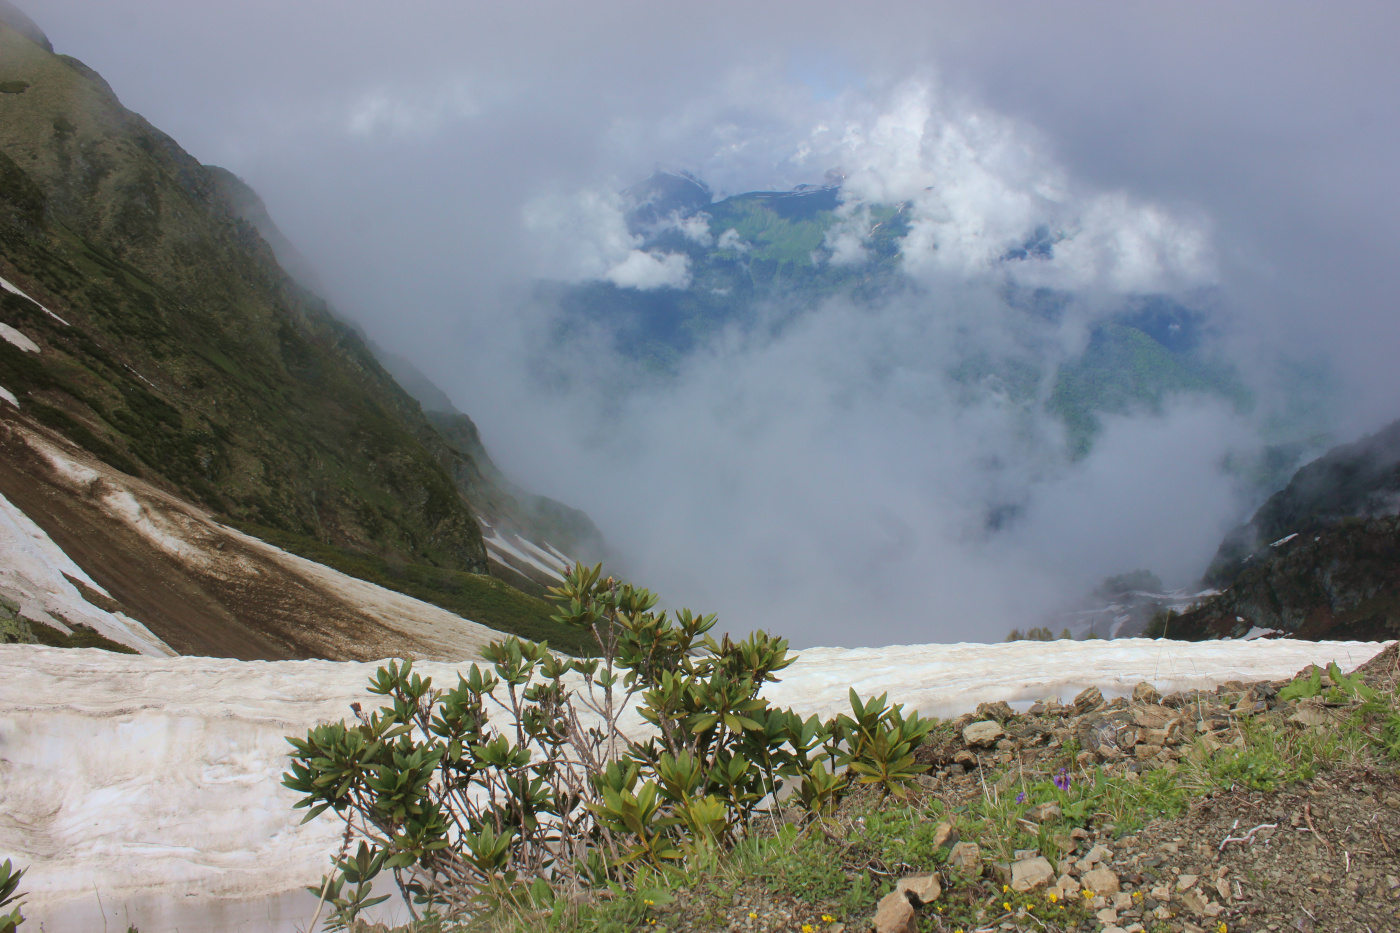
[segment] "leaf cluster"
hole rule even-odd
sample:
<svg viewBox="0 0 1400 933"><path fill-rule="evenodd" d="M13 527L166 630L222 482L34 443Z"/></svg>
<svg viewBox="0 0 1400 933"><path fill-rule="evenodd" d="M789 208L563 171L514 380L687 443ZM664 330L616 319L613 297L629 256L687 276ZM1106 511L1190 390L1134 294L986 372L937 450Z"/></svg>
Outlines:
<svg viewBox="0 0 1400 933"><path fill-rule="evenodd" d="M298 793L308 820L329 812L345 821L346 843L331 874L317 890L331 909L331 926L351 924L361 911L384 898L370 896L374 878L387 873L417 917L460 917L489 904L543 910L564 894L637 891L639 883L714 857L745 838L755 820L772 814L781 798L814 815L830 814L851 784L871 785L881 793L904 797L925 766L913 757L934 724L880 697L865 702L851 690L851 714L824 719L770 706L761 691L796 659L785 640L759 631L742 640L713 636L716 616L658 610L655 593L607 577L596 566L572 568L563 584L551 593L559 608L553 621L588 634L597 650L586 658L559 657L542 644L513 637L491 644L450 690L435 686L406 660L379 667L368 688L386 704L368 714L355 703L353 720L316 726L303 738L289 737L293 752L284 784ZM360 842L355 858L345 857L352 838Z"/></svg>
<svg viewBox="0 0 1400 933"><path fill-rule="evenodd" d="M13 908L7 913L0 916L0 933L12 933L25 919L21 912L21 904L15 903L21 896L18 892L19 882L28 869L15 869L8 858L0 867L0 910L14 903Z"/></svg>

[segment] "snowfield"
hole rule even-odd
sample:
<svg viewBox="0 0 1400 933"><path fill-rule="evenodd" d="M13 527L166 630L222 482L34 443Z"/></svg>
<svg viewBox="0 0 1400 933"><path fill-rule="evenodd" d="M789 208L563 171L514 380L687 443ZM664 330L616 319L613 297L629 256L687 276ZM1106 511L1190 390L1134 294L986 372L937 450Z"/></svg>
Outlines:
<svg viewBox="0 0 1400 933"><path fill-rule="evenodd" d="M0 664L0 851L27 866L28 914L34 927L57 933L138 927L144 933L215 931L291 931L308 923L315 901L301 889L320 879L339 840L339 825L325 815L304 826L279 778L287 765L285 736L347 716L350 702L377 703L363 688L376 663L316 661L246 662L210 658L125 656L99 651L2 646ZM1198 643L1122 639L1118 641L903 646L874 649L809 649L766 694L772 702L823 716L844 708L850 687L865 695L883 693L925 713L947 716L972 710L982 700L1070 697L1092 684L1109 696L1127 694L1138 681L1149 680L1165 691L1290 676L1307 664L1333 661L1352 668L1384 647L1375 643L1317 643L1268 640ZM440 684L452 682L464 663L421 662L416 667Z"/></svg>

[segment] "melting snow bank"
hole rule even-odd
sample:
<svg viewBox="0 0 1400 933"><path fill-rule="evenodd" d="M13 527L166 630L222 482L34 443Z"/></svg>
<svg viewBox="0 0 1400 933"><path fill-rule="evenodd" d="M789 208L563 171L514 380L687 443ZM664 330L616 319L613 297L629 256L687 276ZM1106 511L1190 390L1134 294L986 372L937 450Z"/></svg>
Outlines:
<svg viewBox="0 0 1400 933"><path fill-rule="evenodd" d="M147 655L169 656L176 653L141 623L119 611L111 612L89 601L77 585L83 585L99 596L111 599L110 594L95 582L35 523L4 496L0 494L0 594L19 604L19 614L28 620L71 634L73 625L84 625L111 640Z"/></svg>
<svg viewBox="0 0 1400 933"><path fill-rule="evenodd" d="M285 736L346 716L352 700L374 705L363 686L377 664L317 661L253 662L188 657L156 658L23 646L1 646L0 651L0 851L31 868L25 880L30 921L50 933L136 926L145 933L216 931L291 931L308 922L316 901L301 889L318 881L339 841L339 826L325 816L303 826L279 777L287 765ZM1053 695L1066 699L1091 684L1108 695L1126 694L1142 679L1168 691L1290 676L1305 665L1335 660L1349 670L1382 650L1378 643L1314 643L1282 640L1193 643L1123 639L1114 641L904 646L876 649L808 649L767 694L771 702L826 716L844 708L850 687L865 695L882 693L930 715L955 716L986 700L1028 701ZM459 664L421 662L416 667L440 684L454 683Z"/></svg>

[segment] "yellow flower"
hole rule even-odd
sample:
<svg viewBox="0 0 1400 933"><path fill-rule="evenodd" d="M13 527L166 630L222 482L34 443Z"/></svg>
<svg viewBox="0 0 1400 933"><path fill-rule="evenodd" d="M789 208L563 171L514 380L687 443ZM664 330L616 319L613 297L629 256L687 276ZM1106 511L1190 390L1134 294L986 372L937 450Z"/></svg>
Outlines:
<svg viewBox="0 0 1400 933"><path fill-rule="evenodd" d="M757 915L755 911L750 911L748 915L749 919L753 920L757 919Z"/></svg>
<svg viewBox="0 0 1400 933"><path fill-rule="evenodd" d="M830 923L835 922L835 918L829 915L823 914L821 918L823 922Z"/></svg>
<svg viewBox="0 0 1400 933"><path fill-rule="evenodd" d="M644 899L644 904L649 907L655 905L655 901L648 899Z"/></svg>
<svg viewBox="0 0 1400 933"><path fill-rule="evenodd" d="M1052 891L1047 893L1046 897L1051 904L1055 904L1058 900L1058 895Z"/></svg>
<svg viewBox="0 0 1400 933"><path fill-rule="evenodd" d="M1003 893L1005 893L1009 892L1009 886L1005 885L1002 886Z"/></svg>
<svg viewBox="0 0 1400 933"><path fill-rule="evenodd" d="M803 924L802 928L801 926L802 933L813 933L814 927L810 924Z"/></svg>
<svg viewBox="0 0 1400 933"><path fill-rule="evenodd" d="M1218 923L1217 933L1228 933L1228 928L1225 922L1222 921Z"/></svg>
<svg viewBox="0 0 1400 933"><path fill-rule="evenodd" d="M1003 906L1005 910L1009 912L1011 909L1011 904L1008 902L1004 902Z"/></svg>
<svg viewBox="0 0 1400 933"><path fill-rule="evenodd" d="M1137 899L1142 899L1144 896L1141 891L1134 891L1132 896Z"/></svg>

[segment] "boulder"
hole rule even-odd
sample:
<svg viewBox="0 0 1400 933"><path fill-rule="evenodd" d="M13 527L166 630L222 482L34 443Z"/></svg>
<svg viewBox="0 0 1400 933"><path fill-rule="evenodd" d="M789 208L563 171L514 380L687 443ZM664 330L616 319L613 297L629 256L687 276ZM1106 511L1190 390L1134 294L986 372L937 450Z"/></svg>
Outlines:
<svg viewBox="0 0 1400 933"><path fill-rule="evenodd" d="M986 720L969 724L962 731L964 742L971 747L991 747L1006 734L1000 724L993 720Z"/></svg>
<svg viewBox="0 0 1400 933"><path fill-rule="evenodd" d="M1058 820L1062 815L1062 811L1059 805L1053 802L1046 802L1030 807L1024 814L1025 818L1037 824Z"/></svg>
<svg viewBox="0 0 1400 933"><path fill-rule="evenodd" d="M897 883L895 891L904 894L914 907L920 907L930 904L939 898L941 894L941 885L938 875L931 873L923 873L904 877Z"/></svg>
<svg viewBox="0 0 1400 933"><path fill-rule="evenodd" d="M935 848L950 848L955 845L960 841L960 837L957 831L948 823L944 822L937 825L934 832L933 841Z"/></svg>
<svg viewBox="0 0 1400 933"><path fill-rule="evenodd" d="M1101 710L1107 705L1098 687L1089 687L1076 696L1072 704L1073 715L1080 715Z"/></svg>
<svg viewBox="0 0 1400 933"><path fill-rule="evenodd" d="M886 895L879 903L872 923L875 933L917 933L915 909L906 895L898 889Z"/></svg>
<svg viewBox="0 0 1400 933"><path fill-rule="evenodd" d="M981 874L982 866L980 847L975 843L963 841L958 843L950 850L947 863L951 869L963 874L976 876Z"/></svg>
<svg viewBox="0 0 1400 933"><path fill-rule="evenodd" d="M1120 888L1118 876L1109 868L1101 866L1083 874L1081 880L1084 887L1099 896L1107 898L1119 892Z"/></svg>
<svg viewBox="0 0 1400 933"><path fill-rule="evenodd" d="M1152 684L1144 681L1137 684L1133 691L1132 697L1134 702L1145 705L1153 705L1160 704L1162 700L1162 696Z"/></svg>
<svg viewBox="0 0 1400 933"><path fill-rule="evenodd" d="M1004 701L989 702L980 703L975 712L977 720L993 720L1002 724L1015 717L1015 711Z"/></svg>
<svg viewBox="0 0 1400 933"><path fill-rule="evenodd" d="M1049 886L1055 879L1053 867L1048 860L1040 856L1019 860L1011 864L1011 888L1018 892L1026 892Z"/></svg>

